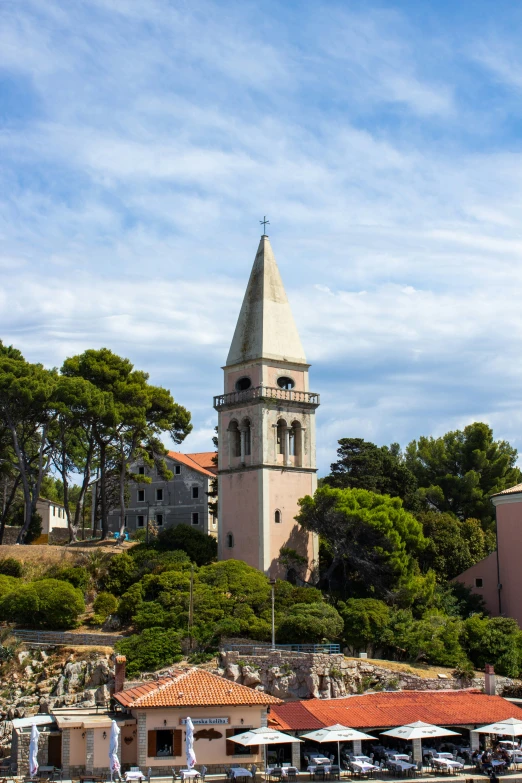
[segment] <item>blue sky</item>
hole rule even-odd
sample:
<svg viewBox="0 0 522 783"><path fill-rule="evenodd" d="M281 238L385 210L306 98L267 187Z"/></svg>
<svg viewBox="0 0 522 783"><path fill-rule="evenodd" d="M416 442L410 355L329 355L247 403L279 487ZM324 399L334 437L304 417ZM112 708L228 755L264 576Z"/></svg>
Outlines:
<svg viewBox="0 0 522 783"><path fill-rule="evenodd" d="M312 369L311 388L323 396L318 418L318 461L324 474L341 436L360 436L379 443L406 442L421 434L437 435L479 419L521 449L522 259L522 6L512 2L264 2L174 2L170 0L5 0L0 6L0 336L23 350L29 359L54 366L73 353L104 345L130 358L192 411L195 428L183 446L184 451L208 450L215 420L211 397L222 389L221 374L258 241L260 217L269 215L271 239Z"/></svg>

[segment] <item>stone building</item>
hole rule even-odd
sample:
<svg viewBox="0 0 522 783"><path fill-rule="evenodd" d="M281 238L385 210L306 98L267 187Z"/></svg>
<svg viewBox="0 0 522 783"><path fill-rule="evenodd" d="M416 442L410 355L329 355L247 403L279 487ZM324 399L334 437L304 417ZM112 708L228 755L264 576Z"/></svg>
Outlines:
<svg viewBox="0 0 522 783"><path fill-rule="evenodd" d="M295 520L298 509L298 499L313 494L316 488L315 412L319 404L319 395L309 391L308 376L309 368L268 237L262 235L224 369L224 393L213 399L219 418L219 559L240 559L274 577L286 575L278 563L281 546L291 548L307 559L310 568L318 556L317 538L300 529Z"/></svg>
<svg viewBox="0 0 522 783"><path fill-rule="evenodd" d="M155 468L151 469L143 463L138 462L131 464L131 472L152 478L150 483L130 483L129 489L130 495L126 510L126 526L129 532L147 528L147 519L160 530L181 524L189 525L204 533L217 537L218 531L217 519L209 508L209 494L218 469L214 461L216 456L215 452L209 452L186 454L170 451L166 457L167 466L173 475L169 481L164 480ZM120 508L114 508L109 515L109 529L116 532L120 527Z"/></svg>

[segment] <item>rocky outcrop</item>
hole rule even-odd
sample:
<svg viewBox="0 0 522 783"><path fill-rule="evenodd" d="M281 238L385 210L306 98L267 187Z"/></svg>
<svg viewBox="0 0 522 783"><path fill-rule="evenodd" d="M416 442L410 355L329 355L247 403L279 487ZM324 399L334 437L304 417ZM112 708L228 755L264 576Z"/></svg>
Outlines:
<svg viewBox="0 0 522 783"><path fill-rule="evenodd" d="M238 652L221 653L219 672L228 679L284 699L333 698L375 690L429 690L460 689L464 687L484 688L484 678L480 677L468 682L450 676L440 675L436 678L420 676L411 671L387 667L385 661L381 666L363 659L347 658L340 654L331 655L267 650L258 654L240 656ZM496 688L499 695L513 683L506 678L497 677Z"/></svg>

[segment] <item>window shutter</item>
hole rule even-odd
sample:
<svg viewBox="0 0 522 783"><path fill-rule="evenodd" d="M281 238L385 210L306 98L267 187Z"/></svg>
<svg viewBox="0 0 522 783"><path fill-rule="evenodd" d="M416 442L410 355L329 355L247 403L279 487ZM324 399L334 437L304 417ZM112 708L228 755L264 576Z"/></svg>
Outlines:
<svg viewBox="0 0 522 783"><path fill-rule="evenodd" d="M182 756L182 747L183 731L177 729L173 731L173 756Z"/></svg>
<svg viewBox="0 0 522 783"><path fill-rule="evenodd" d="M235 745L229 738L236 734L236 729L226 729L226 755L229 756L234 755L235 751Z"/></svg>
<svg viewBox="0 0 522 783"><path fill-rule="evenodd" d="M156 736L156 730L148 730L148 747L147 754L150 758L156 756L157 741Z"/></svg>

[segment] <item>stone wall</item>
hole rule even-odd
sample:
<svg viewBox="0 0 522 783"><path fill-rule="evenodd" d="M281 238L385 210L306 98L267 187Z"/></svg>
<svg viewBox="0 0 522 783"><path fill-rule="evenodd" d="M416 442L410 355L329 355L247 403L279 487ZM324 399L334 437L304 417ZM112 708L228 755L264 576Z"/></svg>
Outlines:
<svg viewBox="0 0 522 783"><path fill-rule="evenodd" d="M468 682L449 677L425 678L409 672L386 667L385 661L380 665L361 659L345 658L342 654L332 655L258 650L255 655L246 655L231 651L221 653L219 661L219 673L231 680L284 699L333 698L375 690L442 690L469 687L484 688L484 678L480 677ZM496 690L499 695L511 681L502 677L496 677Z"/></svg>
<svg viewBox="0 0 522 783"><path fill-rule="evenodd" d="M12 762L16 765L16 773L19 775L29 775L29 758L30 736L30 731L26 731L16 730L13 734L11 757ZM48 753L49 731L45 731L40 728L38 747L38 762L39 766L45 766L48 762Z"/></svg>
<svg viewBox="0 0 522 783"><path fill-rule="evenodd" d="M17 540L18 535L22 527L16 526L6 526L4 529L3 542L2 540L3 545L15 545Z"/></svg>
<svg viewBox="0 0 522 783"><path fill-rule="evenodd" d="M52 646L59 645L88 646L106 646L111 647L115 645L122 637L116 634L100 633L79 633L52 631L28 631L20 629L12 629L12 634L21 640L28 646L35 644L39 646L45 645Z"/></svg>

